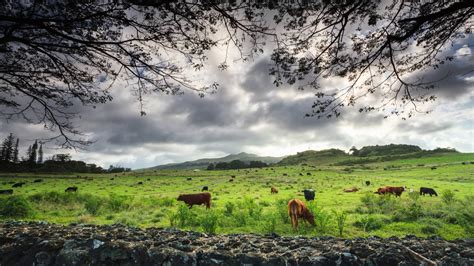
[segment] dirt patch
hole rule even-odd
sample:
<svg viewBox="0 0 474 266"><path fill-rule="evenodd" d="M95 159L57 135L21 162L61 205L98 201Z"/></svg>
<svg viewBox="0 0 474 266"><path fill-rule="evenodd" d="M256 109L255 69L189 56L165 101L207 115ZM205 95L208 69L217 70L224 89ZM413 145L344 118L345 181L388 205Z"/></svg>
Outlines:
<svg viewBox="0 0 474 266"><path fill-rule="evenodd" d="M422 239L412 236L401 238L394 237L385 239L374 237L350 239L352 240L327 237L282 237L275 235L264 236L247 234L217 235L207 235L202 233L158 228L140 229L117 225L106 226L86 225L76 225L64 226L39 222L5 222L0 224L0 265L212 265L416 265L433 262L442 265L474 265L474 239L447 241L438 238Z"/></svg>

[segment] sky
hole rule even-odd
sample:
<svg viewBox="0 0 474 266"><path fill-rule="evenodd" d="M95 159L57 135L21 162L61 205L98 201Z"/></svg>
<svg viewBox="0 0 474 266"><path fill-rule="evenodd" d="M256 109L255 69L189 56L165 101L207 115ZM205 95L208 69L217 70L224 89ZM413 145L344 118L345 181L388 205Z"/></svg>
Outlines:
<svg viewBox="0 0 474 266"><path fill-rule="evenodd" d="M208 68L195 74L204 81L215 81L221 85L216 93L201 98L195 92L187 91L182 95L147 95L144 106L147 116L140 116L139 104L126 82L118 82L111 92L115 100L94 108L83 108L80 116L75 122L86 135L95 142L84 150L59 150L52 144L44 144L45 157L64 152L71 153L74 159L97 164L107 168L111 164L135 169L208 157L218 157L233 153L246 152L266 156L284 156L310 149L315 150L337 148L347 151L353 146L359 148L366 145L403 144L417 145L424 149L433 149L439 147L450 147L462 152L474 152L474 75L465 73L473 68L474 56L465 39L447 50L457 58L454 62L435 71L425 73L426 77L438 77L449 73L449 78L442 80L433 91L439 98L434 102L423 105L422 110L430 110L430 114L418 114L406 120L396 116L385 117L384 112L359 113L357 108L346 108L338 119L304 117L306 113L310 114L315 92L298 90L290 86L275 87L268 73L271 63L267 52L250 62L233 62L225 72L216 68L221 55L217 50L210 56ZM27 146L32 144L35 138L48 136L42 125L33 125L20 121L0 121L0 139L11 132L20 138L20 156L25 154ZM331 77L321 85L330 89L342 86L344 81Z"/></svg>

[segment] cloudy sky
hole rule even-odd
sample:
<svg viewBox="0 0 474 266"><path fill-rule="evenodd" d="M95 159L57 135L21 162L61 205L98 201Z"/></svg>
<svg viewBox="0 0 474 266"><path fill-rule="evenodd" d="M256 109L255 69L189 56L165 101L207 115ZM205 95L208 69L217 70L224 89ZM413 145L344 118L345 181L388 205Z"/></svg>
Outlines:
<svg viewBox="0 0 474 266"><path fill-rule="evenodd" d="M221 85L216 93L202 98L190 91L178 96L148 95L145 102L146 116L139 116L139 104L126 83L118 83L112 91L113 101L93 109L84 109L81 116L76 122L80 127L95 143L82 151L67 150L77 159L107 167L111 164L134 168L140 168L207 157L223 156L231 153L246 152L269 156L283 156L310 149L317 150L329 148L339 148L347 151L351 146L378 145L394 143L414 144L426 149L441 147L451 147L463 152L474 152L474 76L472 72L466 76L466 71L472 70L474 59L472 52L465 40L454 45L448 52L457 56L454 63L435 72L427 73L428 78L450 74L449 78L438 83L436 90L438 101L421 106L423 110L433 110L428 114L419 114L407 120L394 116L384 119L384 113L378 112L360 114L356 109L347 108L339 119L306 118L305 114L310 112L315 93L309 91L302 91L286 86L276 88L267 72L271 63L267 53L248 63L238 62L232 63L227 71L218 71L212 55L207 69L196 74L203 80L216 81ZM2 140L10 131L21 138L23 156L27 147L37 136L48 136L42 126L13 121L7 122L0 120L0 136ZM321 85L331 88L342 86L342 81L330 78ZM46 144L46 156L65 151L56 150L53 145ZM220 56L216 51L215 58Z"/></svg>

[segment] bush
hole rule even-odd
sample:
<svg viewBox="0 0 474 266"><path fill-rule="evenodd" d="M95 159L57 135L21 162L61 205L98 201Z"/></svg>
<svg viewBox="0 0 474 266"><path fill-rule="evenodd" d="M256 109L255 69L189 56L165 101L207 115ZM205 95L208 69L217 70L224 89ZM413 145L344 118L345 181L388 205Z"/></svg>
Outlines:
<svg viewBox="0 0 474 266"><path fill-rule="evenodd" d="M173 206L176 201L175 199L166 197L164 198L160 198L158 201L158 205L164 207L169 207Z"/></svg>
<svg viewBox="0 0 474 266"><path fill-rule="evenodd" d="M430 225L425 225L421 227L421 232L425 234L437 234L438 228L436 226Z"/></svg>
<svg viewBox="0 0 474 266"><path fill-rule="evenodd" d="M84 206L87 212L93 215L96 215L99 211L102 205L103 200L97 197L90 197L85 200Z"/></svg>
<svg viewBox="0 0 474 266"><path fill-rule="evenodd" d="M228 216L232 215L235 208L235 204L232 202L226 202L225 207L224 214Z"/></svg>
<svg viewBox="0 0 474 266"><path fill-rule="evenodd" d="M201 226L204 232L208 233L213 234L216 232L218 226L219 216L215 211L210 210L206 212L206 213L201 219L200 224L201 222Z"/></svg>
<svg viewBox="0 0 474 266"><path fill-rule="evenodd" d="M33 215L33 210L31 206L29 201L25 198L21 196L11 196L6 199L0 199L0 216L4 217L13 218L25 218L30 216Z"/></svg>
<svg viewBox="0 0 474 266"><path fill-rule="evenodd" d="M380 217L371 215L368 215L364 216L355 222L354 225L355 226L359 228L363 229L364 232L368 232L370 231L377 230L383 227L383 226L385 222L386 224L387 220Z"/></svg>
<svg viewBox="0 0 474 266"><path fill-rule="evenodd" d="M109 197L108 201L107 206L111 211L118 212L129 208L131 199L130 198L126 196L122 196L114 194L110 194Z"/></svg>
<svg viewBox="0 0 474 266"><path fill-rule="evenodd" d="M265 233L274 233L276 230L277 219L278 217L273 214L269 215L268 215L262 224L262 228Z"/></svg>
<svg viewBox="0 0 474 266"><path fill-rule="evenodd" d="M455 200L455 193L453 191L449 190L444 190L441 196L441 197L443 201L446 205L451 205Z"/></svg>
<svg viewBox="0 0 474 266"><path fill-rule="evenodd" d="M339 235L340 236L342 236L345 223L345 222L347 218L347 213L343 211L339 212L335 210L333 210L334 217L335 217L338 229Z"/></svg>
<svg viewBox="0 0 474 266"><path fill-rule="evenodd" d="M309 203L307 206L311 212L314 216L315 223L317 231L321 234L325 234L328 233L329 229L329 225L330 223L331 217L330 213L322 208L317 206L316 203Z"/></svg>

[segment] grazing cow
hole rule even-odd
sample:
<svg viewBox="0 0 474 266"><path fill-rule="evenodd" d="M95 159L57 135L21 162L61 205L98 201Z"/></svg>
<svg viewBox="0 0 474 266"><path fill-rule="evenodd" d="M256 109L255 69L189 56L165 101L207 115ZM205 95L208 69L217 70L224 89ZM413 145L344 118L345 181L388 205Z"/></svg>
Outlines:
<svg viewBox="0 0 474 266"><path fill-rule="evenodd" d="M391 194L395 195L396 197L400 197L403 191L405 191L405 188L403 187L397 187L387 186L383 188L379 188L375 193L380 195Z"/></svg>
<svg viewBox="0 0 474 266"><path fill-rule="evenodd" d="M307 201L314 200L315 196L315 191L311 189L306 189L302 191L304 194L304 196Z"/></svg>
<svg viewBox="0 0 474 266"><path fill-rule="evenodd" d="M229 178L229 182L233 182L235 180L231 178L230 180Z"/></svg>
<svg viewBox="0 0 474 266"><path fill-rule="evenodd" d="M287 173L283 173L283 176L288 176L288 174Z"/></svg>
<svg viewBox="0 0 474 266"><path fill-rule="evenodd" d="M355 187L351 187L353 188L347 188L342 191L346 192L357 192L359 189Z"/></svg>
<svg viewBox="0 0 474 266"><path fill-rule="evenodd" d="M151 181L150 177L149 179L148 177L147 181Z"/></svg>
<svg viewBox="0 0 474 266"><path fill-rule="evenodd" d="M307 175L307 176L311 176L312 174L308 172Z"/></svg>
<svg viewBox="0 0 474 266"><path fill-rule="evenodd" d="M141 185L144 183L141 181L136 184Z"/></svg>
<svg viewBox="0 0 474 266"><path fill-rule="evenodd" d="M192 178L190 177L186 179L188 180L186 181L192 181Z"/></svg>
<svg viewBox="0 0 474 266"><path fill-rule="evenodd" d="M288 214L290 217L293 229L297 230L298 226L298 219L302 218L309 223L314 226L315 224L314 218L313 214L312 214L301 200L297 199L293 199L288 202Z"/></svg>
<svg viewBox="0 0 474 266"><path fill-rule="evenodd" d="M11 186L14 188L21 187L26 183L22 182L18 182L20 183L16 183Z"/></svg>
<svg viewBox="0 0 474 266"><path fill-rule="evenodd" d="M278 193L278 189L274 187L271 187L271 194L277 194Z"/></svg>
<svg viewBox="0 0 474 266"><path fill-rule="evenodd" d="M370 185L370 181L365 181L366 186L369 186Z"/></svg>
<svg viewBox="0 0 474 266"><path fill-rule="evenodd" d="M110 177L110 180L114 180L113 176L111 179Z"/></svg>
<svg viewBox="0 0 474 266"><path fill-rule="evenodd" d="M237 176L233 175L232 174L231 178L235 178Z"/></svg>
<svg viewBox="0 0 474 266"><path fill-rule="evenodd" d="M34 183L38 183L44 181L41 179L36 179L32 182Z"/></svg>
<svg viewBox="0 0 474 266"><path fill-rule="evenodd" d="M299 176L303 176L303 174L301 173L299 173Z"/></svg>
<svg viewBox="0 0 474 266"><path fill-rule="evenodd" d="M64 191L67 192L77 192L77 189L79 189L75 186L71 186L73 187L69 187Z"/></svg>
<svg viewBox="0 0 474 266"><path fill-rule="evenodd" d="M13 194L13 189L3 189L5 190L0 190L0 194L6 195L10 195Z"/></svg>
<svg viewBox="0 0 474 266"><path fill-rule="evenodd" d="M431 196L433 195L438 196L438 195L435 190L431 188L421 187L420 188L420 195L421 195L425 196L423 195L428 194Z"/></svg>
<svg viewBox="0 0 474 266"><path fill-rule="evenodd" d="M208 186L203 186L201 191L208 191Z"/></svg>
<svg viewBox="0 0 474 266"><path fill-rule="evenodd" d="M436 170L438 168L434 166L430 168L432 169L430 170Z"/></svg>
<svg viewBox="0 0 474 266"><path fill-rule="evenodd" d="M189 194L181 194L177 199L178 201L182 201L187 204L191 209L193 205L200 205L205 204L208 209L210 208L211 204L211 194L207 192L203 193Z"/></svg>

